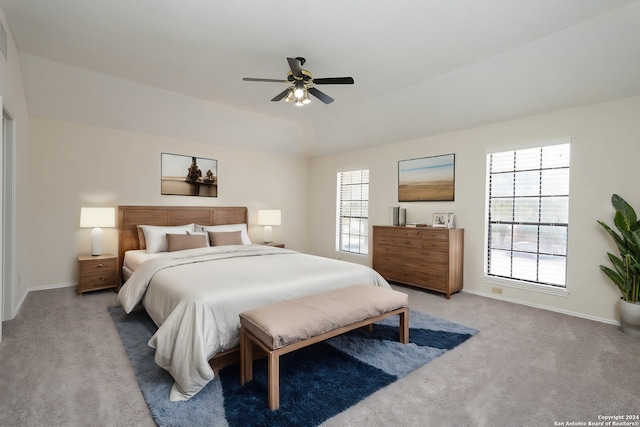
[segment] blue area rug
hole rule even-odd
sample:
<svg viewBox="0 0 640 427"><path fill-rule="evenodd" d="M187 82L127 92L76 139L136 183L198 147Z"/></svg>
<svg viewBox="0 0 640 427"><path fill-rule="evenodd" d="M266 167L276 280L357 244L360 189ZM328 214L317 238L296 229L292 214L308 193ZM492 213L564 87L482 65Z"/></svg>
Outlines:
<svg viewBox="0 0 640 427"><path fill-rule="evenodd" d="M243 386L239 385L239 366L226 367L198 394L186 402L169 402L169 394L174 379L153 361L154 350L146 344L157 328L144 311L139 309L127 316L119 305L109 308L135 371L142 392L158 426L316 426L465 341L479 331L416 311L410 311L410 344L404 345L398 342L398 316L392 316L373 325L373 332L357 330L280 357L280 410L270 411L267 405L267 375L266 358L254 363L254 379Z"/></svg>

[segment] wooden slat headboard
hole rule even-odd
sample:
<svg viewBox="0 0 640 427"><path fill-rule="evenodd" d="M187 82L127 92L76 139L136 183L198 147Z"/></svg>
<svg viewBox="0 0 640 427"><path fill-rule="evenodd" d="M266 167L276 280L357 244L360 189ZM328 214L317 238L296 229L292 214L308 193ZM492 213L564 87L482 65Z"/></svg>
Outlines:
<svg viewBox="0 0 640 427"><path fill-rule="evenodd" d="M137 225L173 226L194 223L201 225L218 225L248 223L248 209L244 207L204 207L182 206L119 206L118 213L118 232L119 236L118 253L118 272L120 276L124 258L124 253L128 250L140 249L138 238Z"/></svg>

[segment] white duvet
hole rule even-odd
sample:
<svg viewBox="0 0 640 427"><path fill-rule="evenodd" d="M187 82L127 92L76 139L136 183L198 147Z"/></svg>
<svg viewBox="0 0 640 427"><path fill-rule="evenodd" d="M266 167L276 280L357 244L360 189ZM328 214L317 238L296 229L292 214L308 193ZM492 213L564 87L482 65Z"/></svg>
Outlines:
<svg viewBox="0 0 640 427"><path fill-rule="evenodd" d="M140 301L159 328L148 344L155 349L155 362L170 373L175 381L170 394L170 401L187 400L200 391L215 376L207 361L220 352L239 346L239 312L258 306L356 284L366 284L385 287L390 286L377 272L366 266L260 245L230 246L212 247L169 253L142 263L121 288L118 299L128 314Z"/></svg>

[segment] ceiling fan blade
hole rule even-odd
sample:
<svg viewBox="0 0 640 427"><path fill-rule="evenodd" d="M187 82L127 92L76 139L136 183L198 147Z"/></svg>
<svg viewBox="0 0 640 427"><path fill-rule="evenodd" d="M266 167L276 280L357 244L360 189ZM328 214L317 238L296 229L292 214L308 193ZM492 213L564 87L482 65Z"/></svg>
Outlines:
<svg viewBox="0 0 640 427"><path fill-rule="evenodd" d="M286 83L289 81L285 80L277 79L273 79L253 78L246 78L246 77L241 80L246 81L265 82L273 82L282 83Z"/></svg>
<svg viewBox="0 0 640 427"><path fill-rule="evenodd" d="M281 100L286 97L288 93L290 90L290 88L288 88L286 89L277 95L272 99L270 100L276 102Z"/></svg>
<svg viewBox="0 0 640 427"><path fill-rule="evenodd" d="M354 79L351 77L332 77L328 78L321 78L313 79L313 83L316 84L354 84Z"/></svg>
<svg viewBox="0 0 640 427"><path fill-rule="evenodd" d="M300 78L304 75L302 73L301 63L299 59L295 58L287 58L291 71L294 77Z"/></svg>
<svg viewBox="0 0 640 427"><path fill-rule="evenodd" d="M330 104L335 100L319 90L314 87L309 87L307 91L319 99L326 104Z"/></svg>

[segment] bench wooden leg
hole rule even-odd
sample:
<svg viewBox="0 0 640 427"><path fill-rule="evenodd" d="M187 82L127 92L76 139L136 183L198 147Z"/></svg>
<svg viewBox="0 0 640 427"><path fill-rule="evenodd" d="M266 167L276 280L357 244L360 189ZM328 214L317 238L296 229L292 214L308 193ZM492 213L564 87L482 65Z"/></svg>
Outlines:
<svg viewBox="0 0 640 427"><path fill-rule="evenodd" d="M399 315L400 318L399 321L400 322L399 327L400 332L399 341L404 344L409 344L409 315L408 308L402 312Z"/></svg>
<svg viewBox="0 0 640 427"><path fill-rule="evenodd" d="M279 353L275 352L270 352L268 358L268 404L270 409L274 410L278 409L280 405L279 402Z"/></svg>
<svg viewBox="0 0 640 427"><path fill-rule="evenodd" d="M240 330L240 368L241 372L240 379L240 384L243 385L247 382L253 380L253 360L252 349L253 345L252 341L249 336L245 332L242 327Z"/></svg>

